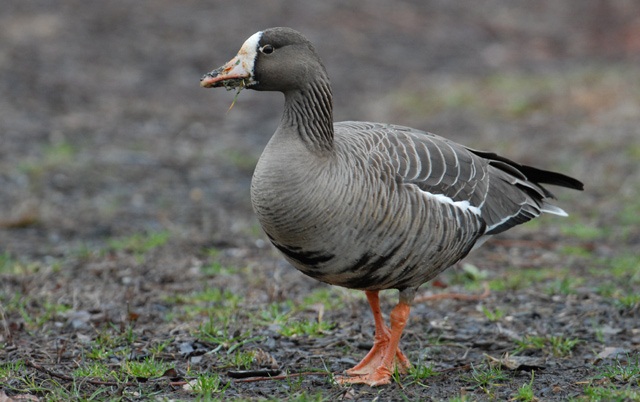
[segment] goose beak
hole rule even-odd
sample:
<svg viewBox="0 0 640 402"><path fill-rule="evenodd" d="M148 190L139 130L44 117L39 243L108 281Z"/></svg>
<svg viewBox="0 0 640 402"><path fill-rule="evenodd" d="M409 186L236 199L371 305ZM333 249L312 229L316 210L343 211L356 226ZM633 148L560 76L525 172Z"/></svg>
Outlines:
<svg viewBox="0 0 640 402"><path fill-rule="evenodd" d="M246 85L251 77L251 71L247 71L247 63L244 63L240 56L236 56L226 64L214 70L203 75L200 80L200 86L207 88L212 88L224 86L228 89Z"/></svg>
<svg viewBox="0 0 640 402"><path fill-rule="evenodd" d="M226 89L243 88L258 83L254 79L254 66L257 56L257 52L262 32L258 32L247 39L236 56L224 65L202 76L200 80L200 85L205 88L212 88L224 86Z"/></svg>

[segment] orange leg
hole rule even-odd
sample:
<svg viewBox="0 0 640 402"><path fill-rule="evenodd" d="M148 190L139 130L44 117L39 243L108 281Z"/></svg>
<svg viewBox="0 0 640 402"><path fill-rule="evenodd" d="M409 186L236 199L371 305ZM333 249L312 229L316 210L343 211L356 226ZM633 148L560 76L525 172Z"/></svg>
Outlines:
<svg viewBox="0 0 640 402"><path fill-rule="evenodd" d="M347 376L336 378L340 384L362 383L374 386L390 383L393 371L397 370L401 373L405 373L410 366L410 362L398 347L402 333L406 325L410 310L410 305L402 300L392 311L390 316L391 330L384 323L379 303L378 291L365 291L374 317L375 329L374 346L361 362L351 369L346 371Z"/></svg>

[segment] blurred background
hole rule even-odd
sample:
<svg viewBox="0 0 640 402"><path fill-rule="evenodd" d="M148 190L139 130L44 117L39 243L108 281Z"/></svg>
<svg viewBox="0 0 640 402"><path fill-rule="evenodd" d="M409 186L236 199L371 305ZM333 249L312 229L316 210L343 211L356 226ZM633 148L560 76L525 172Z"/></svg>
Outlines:
<svg viewBox="0 0 640 402"><path fill-rule="evenodd" d="M400 124L434 132L472 147L495 151L520 162L562 171L586 182L586 193L560 192L561 204L585 225L616 227L614 221L638 225L640 186L640 2L632 0L517 1L491 0L471 3L445 0L344 2L336 0L324 1L114 1L105 2L4 0L0 15L0 253L29 258L64 255L75 246L98 247L110 238L138 232L168 230L178 238L199 244L255 245L263 237L250 210L249 187L253 166L280 119L282 94L243 91L233 109L228 111L235 94L199 88L199 76L229 60L248 36L270 26L290 26L304 33L315 45L332 77L336 120L369 120ZM640 242L637 228L628 227L621 247L633 247Z"/></svg>
<svg viewBox="0 0 640 402"><path fill-rule="evenodd" d="M427 399L466 398L506 400L563 400L579 398L593 386L637 389L640 295L640 0L414 0L324 1L3 0L0 9L0 369L0 396L24 393L54 400L92 399L109 392L128 399L197 397L191 392L162 382L117 383L118 390L90 381L78 370L102 366L105 379L140 380L128 363L149 356L190 375L206 374L226 383L224 397L291 399L299 389L325 393L322 400ZM238 366L240 352L252 359L256 347L289 373L309 372L309 366L337 372L356 363L371 335L370 313L361 293L321 284L292 269L268 243L251 210L249 187L254 166L281 118L283 95L243 91L230 111L235 93L199 87L199 77L231 59L249 35L271 26L291 26L312 40L332 79L336 119L388 122L430 131L474 148L493 151L519 162L565 173L585 182L585 192L551 188L570 217L545 216L498 236L420 291L429 294L435 286L472 295L488 285L492 295L476 303L449 301L415 303L403 343L413 362L448 374L377 391L357 387L339 395L325 380L302 379L228 385L227 368ZM519 398L516 391L534 383L533 366L496 378L491 392L468 381L493 356L522 353L545 357L544 370L535 370L535 398ZM567 351L530 350L530 338L549 342L566 339ZM283 332L289 324L318 324L305 333ZM23 362L35 362L67 376L56 378ZM390 311L396 292L385 292L384 311ZM143 377L165 376L163 369ZM628 366L617 360L626 353Z"/></svg>

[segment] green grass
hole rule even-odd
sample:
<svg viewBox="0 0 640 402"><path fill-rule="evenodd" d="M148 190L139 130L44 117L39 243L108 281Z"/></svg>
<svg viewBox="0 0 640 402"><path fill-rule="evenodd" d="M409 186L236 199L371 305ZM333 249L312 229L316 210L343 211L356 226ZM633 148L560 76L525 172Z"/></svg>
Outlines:
<svg viewBox="0 0 640 402"><path fill-rule="evenodd" d="M45 164L50 165L61 165L70 163L74 158L77 153L75 146L65 141L60 141L44 148L44 158Z"/></svg>
<svg viewBox="0 0 640 402"><path fill-rule="evenodd" d="M611 234L611 227L599 227L593 223L583 222L569 222L564 224L559 225L561 233L564 237L585 241L592 241L605 238Z"/></svg>
<svg viewBox="0 0 640 402"><path fill-rule="evenodd" d="M575 69L570 72L560 72L555 74L522 72L503 72L481 77L470 77L458 76L453 80L443 77L408 87L399 88L388 95L393 112L403 115L428 115L456 109L475 113L485 118L521 119L536 113L540 114L567 113L567 118L583 116L592 113L593 103L583 101L584 97L579 96L583 91L592 94L601 94L600 98L610 100L614 98L616 102L631 102L638 97L620 76L638 75L615 67L605 69ZM638 151L634 148L627 151L630 157L636 157Z"/></svg>
<svg viewBox="0 0 640 402"><path fill-rule="evenodd" d="M291 303L272 303L265 308L255 319L260 325L269 326L274 325L283 336L291 337L304 335L311 336L320 336L324 334L332 328L333 324L320 320L318 316L311 318L303 318L299 317L300 313L303 309L293 307Z"/></svg>
<svg viewBox="0 0 640 402"><path fill-rule="evenodd" d="M394 108L415 113L420 112L424 114L437 113L444 110L459 109L476 110L484 113L499 114L510 117L521 117L538 110L551 108L548 104L552 98L549 94L554 82L547 77L541 76L518 74L501 74L479 79L469 79L459 78L455 81L442 81L429 88L418 88L392 93L394 101ZM426 95L424 91L439 93L437 97Z"/></svg>
<svg viewBox="0 0 640 402"><path fill-rule="evenodd" d="M232 362L234 367L239 370L245 370L249 369L254 361L255 357L255 351L239 351L237 350L233 356Z"/></svg>
<svg viewBox="0 0 640 402"><path fill-rule="evenodd" d="M239 268L226 266L221 263L217 261L213 261L207 264L206 264L201 267L201 272L206 276L210 277L225 276L229 276L237 274L239 272Z"/></svg>
<svg viewBox="0 0 640 402"><path fill-rule="evenodd" d="M292 313L291 303L270 303L261 311L254 317L255 322L260 325L264 325L266 326L274 324L279 325L286 323Z"/></svg>
<svg viewBox="0 0 640 402"><path fill-rule="evenodd" d="M618 278L622 278L626 280L631 284L640 284L640 255L636 254L631 254L629 253L615 256L607 261L603 261L603 263L608 265L610 274Z"/></svg>
<svg viewBox="0 0 640 402"><path fill-rule="evenodd" d="M149 351L151 355L151 356L155 357L165 352L165 351L170 344L173 343L174 339L168 339L164 341L154 342L153 344L149 346Z"/></svg>
<svg viewBox="0 0 640 402"><path fill-rule="evenodd" d="M94 334L94 338L83 346L83 356L90 361L103 361L107 359L114 358L121 360L127 360L134 348L133 344L139 340L139 334L135 329L134 323L130 322L119 325L111 324L104 326Z"/></svg>
<svg viewBox="0 0 640 402"><path fill-rule="evenodd" d="M21 172L27 174L33 178L37 178L41 176L47 171L67 165L73 164L77 155L78 151L75 146L65 141L60 141L53 144L43 146L41 150L41 157L37 158L30 158L21 162L18 168Z"/></svg>
<svg viewBox="0 0 640 402"><path fill-rule="evenodd" d="M622 309L628 311L634 311L640 309L640 294L636 293L631 293L633 294L628 294L619 296L615 298L616 304Z"/></svg>
<svg viewBox="0 0 640 402"><path fill-rule="evenodd" d="M427 364L420 362L414 364L409 370L407 380L401 381L399 382L401 383L408 380L408 384L421 384L428 385L428 380L434 377L439 375L433 364Z"/></svg>
<svg viewBox="0 0 640 402"><path fill-rule="evenodd" d="M584 283L584 279L577 277L574 275L568 275L554 280L548 285L547 289L547 293L551 295L565 295L576 294L576 288Z"/></svg>
<svg viewBox="0 0 640 402"><path fill-rule="evenodd" d="M612 381L622 383L640 386L640 354L636 353L633 357L629 356L623 361L616 359L612 363L601 366L599 375L595 378L606 378Z"/></svg>
<svg viewBox="0 0 640 402"><path fill-rule="evenodd" d="M517 401L528 402L532 402L537 400L534 393L534 381L535 375L533 370L531 373L531 381L520 386L515 394L513 395L512 400Z"/></svg>
<svg viewBox="0 0 640 402"><path fill-rule="evenodd" d="M215 287L209 287L201 291L193 293L185 299L190 303L203 303L207 305L222 305L230 309L236 309L237 307L243 300L242 296L228 290Z"/></svg>
<svg viewBox="0 0 640 402"><path fill-rule="evenodd" d="M4 254L0 254L0 274L13 275L29 275L37 273L47 268L47 265L41 262L33 261L24 262L16 259L7 252L2 253ZM53 262L49 267L53 270L59 269L59 262Z"/></svg>
<svg viewBox="0 0 640 402"><path fill-rule="evenodd" d="M233 353L236 349L249 341L249 333L237 333L230 331L228 323L222 323L211 316L207 322L200 324L197 334L200 339L218 346L214 351L218 351L222 349L226 349L228 354Z"/></svg>
<svg viewBox="0 0 640 402"><path fill-rule="evenodd" d="M600 279L598 284L593 289L597 294L607 299L613 304L617 305L620 309L630 312L637 310L640 306L640 296L638 296L637 288L640 284L640 256L628 253L623 253L607 259L586 260L593 265L587 270L590 276Z"/></svg>
<svg viewBox="0 0 640 402"><path fill-rule="evenodd" d="M582 398L575 399L575 401L588 401L599 402L603 401L620 402L640 401L640 390L636 387L626 387L621 389L616 387L611 386L589 385L584 390L584 397Z"/></svg>
<svg viewBox="0 0 640 402"><path fill-rule="evenodd" d="M640 208L640 204L637 200L633 200L633 201L621 207L616 220L619 224L620 236L623 239L628 239L632 235L637 235L640 225L640 219L637 212Z"/></svg>
<svg viewBox="0 0 640 402"><path fill-rule="evenodd" d="M482 289L484 285L483 284L489 275L488 271L480 269L474 265L467 263L463 263L460 269L453 269L449 270L448 274L450 278L448 282L452 285L462 285L467 291L477 291Z"/></svg>
<svg viewBox="0 0 640 402"><path fill-rule="evenodd" d="M283 335L288 337L303 336L322 336L329 332L332 329L333 325L324 321L320 321L312 319L303 319L301 320L291 320L286 324L282 326L279 332Z"/></svg>
<svg viewBox="0 0 640 402"><path fill-rule="evenodd" d="M0 383L5 382L12 378L15 378L25 367L24 362L20 360L10 362L0 362Z"/></svg>
<svg viewBox="0 0 640 402"><path fill-rule="evenodd" d="M483 364L479 366L472 365L472 369L471 374L463 376L462 380L470 384L474 388L478 388L482 390L491 398L495 398L494 392L494 388L503 386L505 381L509 380L509 375L499 367L487 364Z"/></svg>
<svg viewBox="0 0 640 402"><path fill-rule="evenodd" d="M504 311L498 308L494 309L491 310L484 306L482 306L481 309L487 319L492 322L497 322L501 320L504 317L505 313Z"/></svg>
<svg viewBox="0 0 640 402"><path fill-rule="evenodd" d="M18 292L12 295L0 295L0 306L2 306L5 314L16 314L20 316L27 330L37 330L47 323L53 320L71 309L72 307L64 303L54 302L48 298L36 297Z"/></svg>
<svg viewBox="0 0 640 402"><path fill-rule="evenodd" d="M191 381L189 384L196 396L202 400L207 400L216 394L223 394L230 384L229 382L224 382L218 374L213 373L209 374L199 374L196 379Z"/></svg>
<svg viewBox="0 0 640 402"><path fill-rule="evenodd" d="M540 350L557 357L562 357L569 356L573 350L581 341L575 338L567 338L563 336L540 336L526 335L523 339L516 341L517 347L514 353L520 353L526 350Z"/></svg>
<svg viewBox="0 0 640 402"><path fill-rule="evenodd" d="M532 283L539 284L556 280L560 277L569 277L569 270L567 269L540 267L536 268L523 268L513 267L506 270L506 273L502 276L489 280L489 286L491 290L500 292L503 291L510 291L529 288Z"/></svg>
<svg viewBox="0 0 640 402"><path fill-rule="evenodd" d="M301 308L305 308L319 303L323 305L326 310L336 310L344 308L344 298L342 294L343 290L336 287L323 286L314 290L310 293L304 296Z"/></svg>
<svg viewBox="0 0 640 402"><path fill-rule="evenodd" d="M73 371L71 375L74 377L83 377L101 380L106 381L116 381L118 380L123 381L123 377L116 371L111 368L107 365L102 362L92 361L93 362L88 362L82 365Z"/></svg>
<svg viewBox="0 0 640 402"><path fill-rule="evenodd" d="M165 297L165 301L178 307L167 320L175 319L179 316L181 319L200 320L204 317L208 317L210 321L223 322L227 323L245 319L250 312L241 308L245 298L241 295L228 290L215 287L209 287L202 290L184 294L173 294Z"/></svg>
<svg viewBox="0 0 640 402"><path fill-rule="evenodd" d="M159 377L170 368L172 368L173 364L157 360L153 358L145 359L141 361L125 361L122 367L124 373L129 376L137 378L146 378Z"/></svg>
<svg viewBox="0 0 640 402"><path fill-rule="evenodd" d="M568 256L572 256L585 259L593 258L593 252L592 248L587 245L583 244L573 245L569 244L567 245L562 245L559 249L559 254Z"/></svg>
<svg viewBox="0 0 640 402"><path fill-rule="evenodd" d="M220 250L216 248L208 248L205 252L207 259L207 263L203 264L201 268L201 272L206 276L210 277L225 276L229 276L238 274L242 271L237 267L233 267L227 266L220 262Z"/></svg>
<svg viewBox="0 0 640 402"><path fill-rule="evenodd" d="M456 396L448 399L448 402L469 402L475 400L470 397L466 395L459 395L461 396Z"/></svg>
<svg viewBox="0 0 640 402"><path fill-rule="evenodd" d="M549 348L552 354L557 357L562 357L570 355L575 347L582 341L574 338L566 338L562 336L552 336L548 338Z"/></svg>
<svg viewBox="0 0 640 402"><path fill-rule="evenodd" d="M143 258L146 253L167 243L172 235L167 231L159 231L161 232L138 233L125 237L110 240L108 243L108 249L111 251L115 251L128 252Z"/></svg>
<svg viewBox="0 0 640 402"><path fill-rule="evenodd" d="M0 254L0 273L13 274L15 274L14 270L15 262L11 256L8 252L3 252L5 253Z"/></svg>
<svg viewBox="0 0 640 402"><path fill-rule="evenodd" d="M93 360L103 360L108 358L112 353L112 346L98 344L94 342L86 353L86 358Z"/></svg>

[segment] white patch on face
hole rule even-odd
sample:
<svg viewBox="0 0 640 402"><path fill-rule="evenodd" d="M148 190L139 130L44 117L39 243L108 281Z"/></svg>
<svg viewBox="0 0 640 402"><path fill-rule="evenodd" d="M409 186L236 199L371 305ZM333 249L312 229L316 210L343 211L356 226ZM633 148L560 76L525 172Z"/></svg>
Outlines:
<svg viewBox="0 0 640 402"><path fill-rule="evenodd" d="M242 46L238 54L241 55L245 54L253 59L255 58L260 40L264 32L259 31L247 39Z"/></svg>
<svg viewBox="0 0 640 402"><path fill-rule="evenodd" d="M263 32L259 31L247 39L244 43L236 56L232 61L234 64L233 69L239 72L242 71L249 74L249 80L248 85L258 83L253 79L254 75L254 65L260 40L262 36ZM234 71L230 71L229 74L233 74Z"/></svg>

